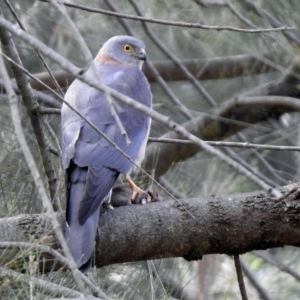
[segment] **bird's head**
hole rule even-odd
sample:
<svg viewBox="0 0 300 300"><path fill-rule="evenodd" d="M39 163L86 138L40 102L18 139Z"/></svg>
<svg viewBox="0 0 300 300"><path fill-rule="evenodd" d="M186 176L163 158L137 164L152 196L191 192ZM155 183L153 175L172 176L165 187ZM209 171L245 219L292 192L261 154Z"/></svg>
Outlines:
<svg viewBox="0 0 300 300"><path fill-rule="evenodd" d="M146 60L145 46L143 42L133 37L129 36L114 36L107 41L100 50L98 54L95 59L95 61L105 64L120 65L133 66L137 66L141 69L144 61Z"/></svg>

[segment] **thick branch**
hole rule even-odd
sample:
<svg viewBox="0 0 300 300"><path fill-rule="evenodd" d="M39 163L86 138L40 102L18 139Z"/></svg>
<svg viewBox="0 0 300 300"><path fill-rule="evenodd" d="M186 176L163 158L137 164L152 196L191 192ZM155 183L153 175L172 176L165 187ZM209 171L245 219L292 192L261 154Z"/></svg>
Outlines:
<svg viewBox="0 0 300 300"><path fill-rule="evenodd" d="M234 78L240 76L245 76L264 73L272 71L274 69L264 60L272 60L272 56L265 54L260 58L248 55L240 55L206 59L198 59L182 60L181 63L193 76L200 80L208 80L219 79ZM183 71L178 68L172 61L154 61L153 64L162 78L166 81L170 81L187 80L187 79ZM63 88L68 87L75 77L64 71L59 70L54 72L54 75L59 84ZM55 88L52 80L47 72L42 72L44 73L34 74L41 80L52 88ZM156 81L155 77L149 68L145 64L144 72L149 82L154 82ZM45 88L35 81L31 80L31 84L34 89L40 90L44 90Z"/></svg>
<svg viewBox="0 0 300 300"><path fill-rule="evenodd" d="M254 250L281 247L287 245L300 246L300 228L299 185L283 187L282 192L287 196L282 199L274 199L264 192L257 192L228 196L211 196L199 199L189 199L181 200L182 204L169 200L154 203L146 205L131 205L117 208L103 212L100 219L100 235L96 241L95 259L97 268L110 264L171 257L201 258L201 255L216 253L225 253L230 255L239 254ZM24 215L0 220L0 241L26 241L34 239L46 241L55 248L59 248L52 232L50 223L46 215ZM62 213L59 218L62 227L65 221ZM50 271L51 262L45 267ZM188 214L185 209L189 210L193 217Z"/></svg>
<svg viewBox="0 0 300 300"><path fill-rule="evenodd" d="M245 97L253 97L252 100L244 102L244 107L236 105L238 100L232 99L215 108L211 109L206 115L202 115L182 125L191 133L204 140L218 141L226 138L253 124L264 121L270 118L276 118L284 113L300 111L290 106L276 103L267 103L264 96L287 96L300 98L300 93L298 87L299 83L300 65L300 60L296 59L294 64L287 73L278 80L268 83L250 91L241 96L238 101L242 102ZM197 145L179 145L152 143L147 147L145 170L153 170L153 161L158 162L154 173L158 177L164 174L175 163L186 159L193 156L201 150ZM162 136L164 138L183 138L178 134L171 131ZM274 99L278 97L270 97L269 100ZM254 102L259 99L261 101Z"/></svg>
<svg viewBox="0 0 300 300"><path fill-rule="evenodd" d="M195 118L187 122L182 125L188 132L207 141L217 141L222 140L254 124L267 120L269 118L278 118L282 113L295 112L300 112L300 102L296 98L272 96L262 97L238 98L227 102L218 107L211 110L209 114ZM195 144L190 144L152 143L147 147L146 154L146 159L144 167L147 170L153 170L153 161L156 161L155 176L158 177L164 174L175 163L186 159L201 151L201 147ZM182 136L176 132L170 131L160 138L178 139L182 139Z"/></svg>

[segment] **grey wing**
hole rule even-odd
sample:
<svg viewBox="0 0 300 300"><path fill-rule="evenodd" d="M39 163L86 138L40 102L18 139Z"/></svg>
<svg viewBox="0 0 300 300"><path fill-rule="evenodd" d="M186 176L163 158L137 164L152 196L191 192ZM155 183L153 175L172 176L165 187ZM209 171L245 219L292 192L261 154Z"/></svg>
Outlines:
<svg viewBox="0 0 300 300"><path fill-rule="evenodd" d="M106 196L114 183L115 179L115 174L126 173L132 168L132 162L121 153L113 146L86 123L79 118L73 116L68 118L70 120L65 127L63 134L64 154L68 159L72 159L75 164L81 167L88 167L85 196L81 201L80 208L79 218L83 223ZM94 89L90 89L90 93L80 93L84 97L88 96L88 101L80 100L86 104L82 109L86 117L101 131L106 135L134 161L137 159L149 133L150 118L134 109L119 102L115 107L119 117L126 131L131 143L127 145L126 141L116 123L114 116L112 116L111 111L107 104L105 97L102 93ZM118 79L115 75L112 83L108 85L126 95L151 107L151 95L149 86L143 74L139 70L131 69L125 73L121 72ZM68 113L73 115L73 111Z"/></svg>

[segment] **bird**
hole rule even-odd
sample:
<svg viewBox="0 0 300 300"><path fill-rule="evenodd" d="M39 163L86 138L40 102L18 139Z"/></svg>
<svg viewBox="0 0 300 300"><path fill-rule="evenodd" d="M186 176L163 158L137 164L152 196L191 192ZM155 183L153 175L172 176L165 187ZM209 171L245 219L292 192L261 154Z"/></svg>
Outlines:
<svg viewBox="0 0 300 300"><path fill-rule="evenodd" d="M108 102L107 95L95 88L79 80L75 79L68 89L64 99L67 103L77 110L89 121L97 127L109 140L106 139L95 130L81 117L65 103L63 103L61 113L61 123L62 165L66 172L66 221L65 238L70 251L79 270L85 273L91 268L93 250L99 219L101 204L109 194L120 173L124 175L133 191L132 200L141 191L130 178L129 174L135 164L139 165L144 157L152 119L147 115L113 98L110 106ZM117 91L152 109L152 96L149 84L142 70L142 66L146 59L145 45L142 41L131 36L119 35L111 38L106 41L96 56L92 65L86 72L98 78L101 84ZM122 154L115 146L116 144L126 155ZM122 131L120 122L127 135ZM111 112L113 107L116 115Z"/></svg>

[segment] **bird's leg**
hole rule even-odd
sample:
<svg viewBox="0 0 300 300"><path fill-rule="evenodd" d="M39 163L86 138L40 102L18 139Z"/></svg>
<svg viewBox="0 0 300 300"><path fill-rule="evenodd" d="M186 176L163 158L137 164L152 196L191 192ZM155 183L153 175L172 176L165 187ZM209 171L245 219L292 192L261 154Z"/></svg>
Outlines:
<svg viewBox="0 0 300 300"><path fill-rule="evenodd" d="M146 192L139 188L132 180L129 175L126 174L125 177L129 185L132 190L132 194L131 199L132 202L136 202L138 197L140 193L146 196L144 197L146 201L143 203L150 202L151 202L151 196Z"/></svg>
<svg viewBox="0 0 300 300"><path fill-rule="evenodd" d="M111 204L112 190L112 188L109 193L104 200L104 201L102 205L103 206L107 208L107 209L111 209L113 210L114 208Z"/></svg>

